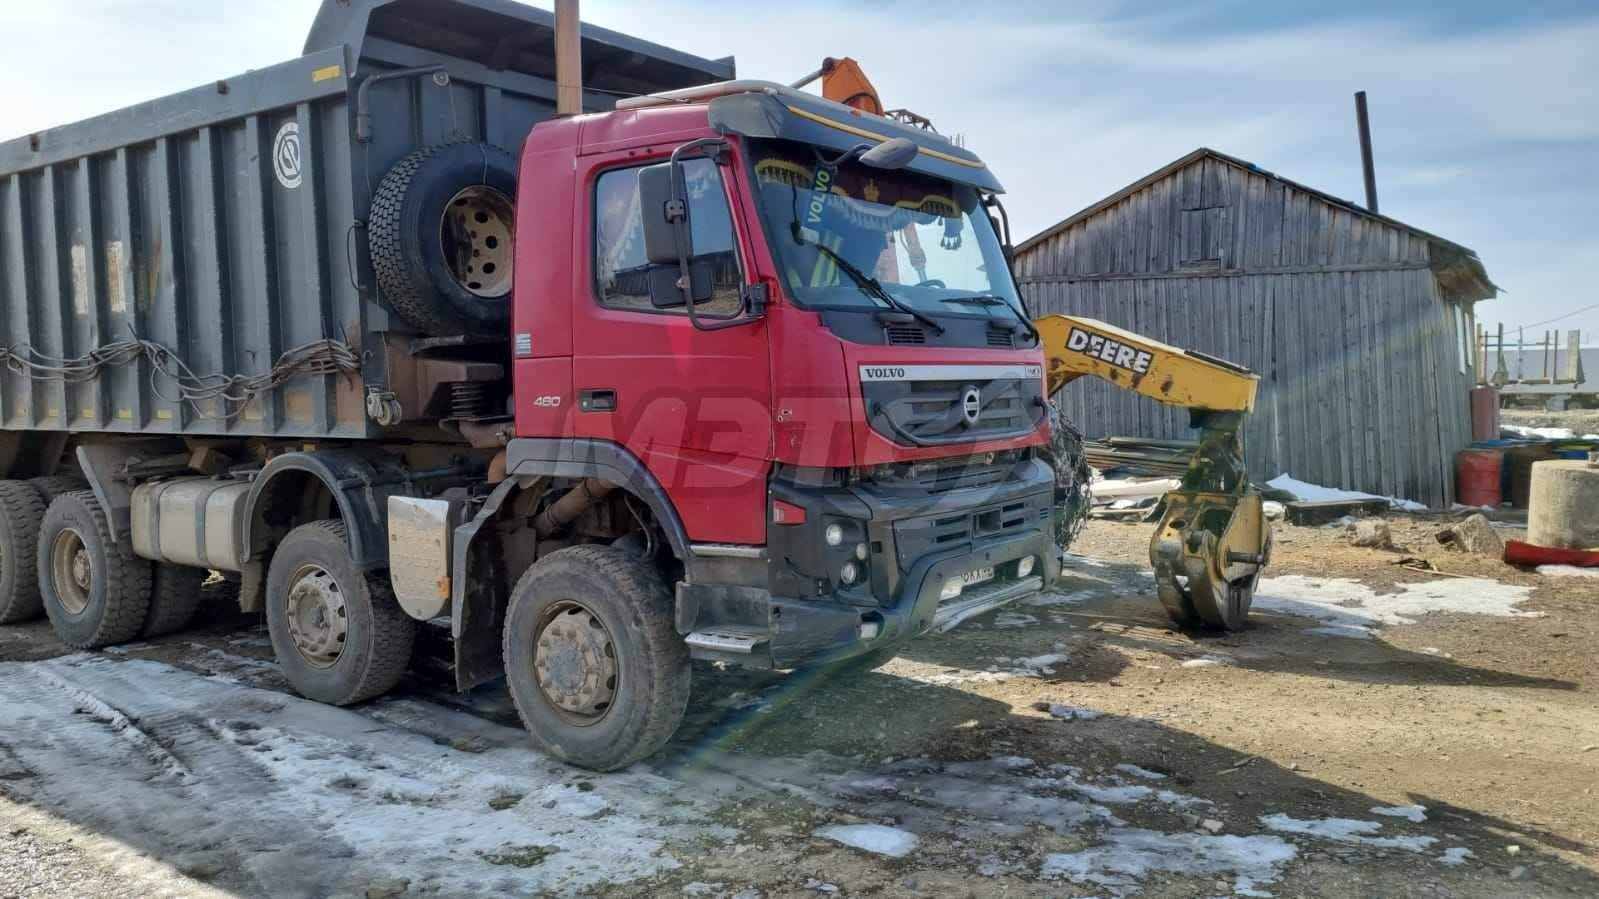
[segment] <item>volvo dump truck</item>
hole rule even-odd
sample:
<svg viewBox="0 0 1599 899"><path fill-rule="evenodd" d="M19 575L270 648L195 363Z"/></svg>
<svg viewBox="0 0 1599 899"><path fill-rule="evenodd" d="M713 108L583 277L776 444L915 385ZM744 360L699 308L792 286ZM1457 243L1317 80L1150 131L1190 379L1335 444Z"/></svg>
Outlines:
<svg viewBox="0 0 1599 899"><path fill-rule="evenodd" d="M448 630L454 684L464 691L503 676L532 738L556 756L597 770L620 768L661 748L683 717L694 658L776 669L888 659L905 640L1039 590L1056 575L1044 358L1008 268L996 179L977 156L930 131L775 84L736 80L733 67L595 28L582 29L587 114L554 117L553 17L503 0L326 0L302 58L0 146L0 622L47 616L62 641L87 650L184 628L208 571L234 582L242 609L263 614L282 673L301 695L341 706L384 694L405 674L419 626Z"/></svg>

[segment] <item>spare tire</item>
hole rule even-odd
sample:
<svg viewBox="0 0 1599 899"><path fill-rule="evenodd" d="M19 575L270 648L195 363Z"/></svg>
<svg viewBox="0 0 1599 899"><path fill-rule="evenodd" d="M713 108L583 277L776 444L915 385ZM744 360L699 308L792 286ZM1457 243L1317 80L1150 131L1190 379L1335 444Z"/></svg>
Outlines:
<svg viewBox="0 0 1599 899"><path fill-rule="evenodd" d="M505 150L482 143L452 143L419 150L399 161L383 178L374 197L368 225L371 257L379 287L386 302L413 327L432 336L475 334L504 335L509 328L514 254L514 202L516 194L516 160Z"/></svg>

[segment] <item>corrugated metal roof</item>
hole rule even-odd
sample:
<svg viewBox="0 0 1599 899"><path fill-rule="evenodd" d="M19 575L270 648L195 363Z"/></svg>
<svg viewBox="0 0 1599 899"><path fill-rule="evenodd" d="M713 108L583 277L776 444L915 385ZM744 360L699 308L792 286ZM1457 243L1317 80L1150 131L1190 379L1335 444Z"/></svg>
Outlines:
<svg viewBox="0 0 1599 899"><path fill-rule="evenodd" d="M1032 236L1018 245L1017 252L1024 253L1032 247L1186 167L1204 158L1211 158L1283 183L1330 204L1401 229L1429 242L1434 248L1433 267L1448 294L1477 299L1493 298L1501 289L1489 279L1483 264L1475 251L1399 220L1373 212L1357 204L1284 177L1246 160L1205 147L1201 147Z"/></svg>

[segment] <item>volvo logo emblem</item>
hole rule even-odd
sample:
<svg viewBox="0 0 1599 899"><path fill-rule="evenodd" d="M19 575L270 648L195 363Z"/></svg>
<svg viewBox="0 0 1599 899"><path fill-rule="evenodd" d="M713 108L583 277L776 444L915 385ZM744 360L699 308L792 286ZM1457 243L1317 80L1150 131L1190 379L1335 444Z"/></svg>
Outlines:
<svg viewBox="0 0 1599 899"><path fill-rule="evenodd" d="M964 392L961 403L961 409L965 425L970 427L976 424L979 418L982 407L981 393L977 387L968 387Z"/></svg>

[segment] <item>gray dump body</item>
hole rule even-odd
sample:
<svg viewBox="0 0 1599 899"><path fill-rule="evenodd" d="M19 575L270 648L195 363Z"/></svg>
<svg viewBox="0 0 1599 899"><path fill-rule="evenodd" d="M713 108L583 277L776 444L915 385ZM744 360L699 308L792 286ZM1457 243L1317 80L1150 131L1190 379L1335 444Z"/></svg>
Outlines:
<svg viewBox="0 0 1599 899"><path fill-rule="evenodd" d="M365 385L385 383L392 354L375 351L387 333L404 331L375 291L363 229L373 193L389 166L416 149L455 140L485 140L516 154L532 125L554 115L553 15L509 0L324 0L301 58L102 116L0 143L0 350L68 360L136 335L168 349L196 374L263 375L285 351L328 338L353 350L358 372L299 376L242 407L218 398L178 403L173 383L139 356L76 382L0 371L0 429L20 430L366 439L381 434L364 413ZM618 96L691 86L734 77L733 62L702 59L620 34L584 26L585 106L608 110ZM369 91L370 141L356 139L360 85L373 74L443 64L447 79L424 74L374 82ZM14 88L48 90L43 82Z"/></svg>

